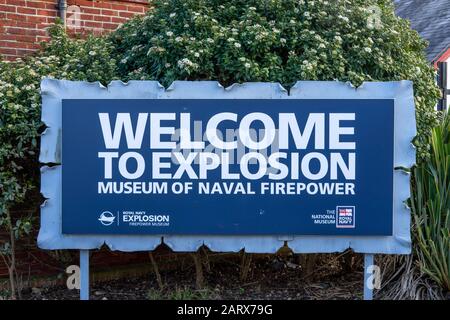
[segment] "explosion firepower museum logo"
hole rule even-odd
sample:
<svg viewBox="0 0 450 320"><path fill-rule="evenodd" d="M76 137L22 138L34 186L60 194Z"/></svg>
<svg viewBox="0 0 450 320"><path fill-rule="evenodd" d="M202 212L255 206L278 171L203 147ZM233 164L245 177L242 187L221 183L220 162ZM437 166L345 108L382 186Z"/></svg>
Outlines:
<svg viewBox="0 0 450 320"><path fill-rule="evenodd" d="M170 224L170 216L167 214L149 214L145 211L117 211L117 216L110 211L103 211L100 215L98 219L103 226L110 226L117 221L117 225L126 225L132 227L142 226L157 227L168 227Z"/></svg>

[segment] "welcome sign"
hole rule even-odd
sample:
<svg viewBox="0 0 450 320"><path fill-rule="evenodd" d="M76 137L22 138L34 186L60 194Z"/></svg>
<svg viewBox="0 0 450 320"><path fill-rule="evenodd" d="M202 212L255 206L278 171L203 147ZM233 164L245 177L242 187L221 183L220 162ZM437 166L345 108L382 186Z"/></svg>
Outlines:
<svg viewBox="0 0 450 320"><path fill-rule="evenodd" d="M388 236L393 234L394 116L394 99L62 99L62 233L67 234L94 234L275 235L337 235Z"/></svg>
<svg viewBox="0 0 450 320"><path fill-rule="evenodd" d="M41 82L42 102L42 122L47 126L41 137L40 151L42 204L38 246L43 249L94 249L106 245L111 249L129 252L153 250L162 243L179 252L194 252L204 245L213 251L230 252L274 253L286 243L294 253L341 252L350 248L359 253L407 254L411 252L410 211L405 202L410 196L408 168L415 164L415 150L411 142L416 134L413 86L411 81L367 82L356 88L347 83L335 81L298 81L288 92L279 83L242 83L225 88L215 81L176 81L166 89L155 81L114 81L106 86L88 82L45 79Z"/></svg>

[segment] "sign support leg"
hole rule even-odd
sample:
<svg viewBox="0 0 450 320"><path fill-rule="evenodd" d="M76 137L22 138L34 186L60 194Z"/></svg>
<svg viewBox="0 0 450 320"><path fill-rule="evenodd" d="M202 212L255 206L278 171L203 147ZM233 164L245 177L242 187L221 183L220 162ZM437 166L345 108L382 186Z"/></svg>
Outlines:
<svg viewBox="0 0 450 320"><path fill-rule="evenodd" d="M80 250L80 300L89 300L89 250Z"/></svg>
<svg viewBox="0 0 450 320"><path fill-rule="evenodd" d="M374 255L372 254L364 254L364 300L373 300L373 286L372 281L368 280L372 275L372 273L370 269L369 271L369 267L373 266L374 262Z"/></svg>

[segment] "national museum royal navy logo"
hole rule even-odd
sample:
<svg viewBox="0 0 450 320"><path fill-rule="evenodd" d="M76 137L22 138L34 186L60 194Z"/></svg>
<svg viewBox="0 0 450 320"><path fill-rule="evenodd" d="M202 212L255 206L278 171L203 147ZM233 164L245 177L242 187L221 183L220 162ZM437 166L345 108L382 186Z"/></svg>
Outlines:
<svg viewBox="0 0 450 320"><path fill-rule="evenodd" d="M355 207L353 206L337 206L336 209L336 227L339 228L355 228Z"/></svg>

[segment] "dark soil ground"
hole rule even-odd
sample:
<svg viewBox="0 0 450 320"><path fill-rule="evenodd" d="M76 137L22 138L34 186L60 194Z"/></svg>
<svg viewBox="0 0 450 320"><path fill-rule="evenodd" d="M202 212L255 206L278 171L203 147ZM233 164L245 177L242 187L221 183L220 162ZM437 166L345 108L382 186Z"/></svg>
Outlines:
<svg viewBox="0 0 450 320"><path fill-rule="evenodd" d="M161 270L161 275L164 288L160 290L155 275L151 273L143 277L128 278L91 284L91 300L115 300L170 299L280 299L284 300L299 299L307 300L316 299L362 299L363 279L362 266L358 263L350 270L343 271L336 259L327 257L316 263L311 273L306 274L304 269L292 259L269 256L252 260L247 279L240 280L240 265L239 260L227 259L216 259L204 265L204 289L196 289L196 273L193 263L170 270ZM69 290L64 286L33 288L24 292L24 299L38 300L49 299L54 300L79 299L79 290Z"/></svg>

